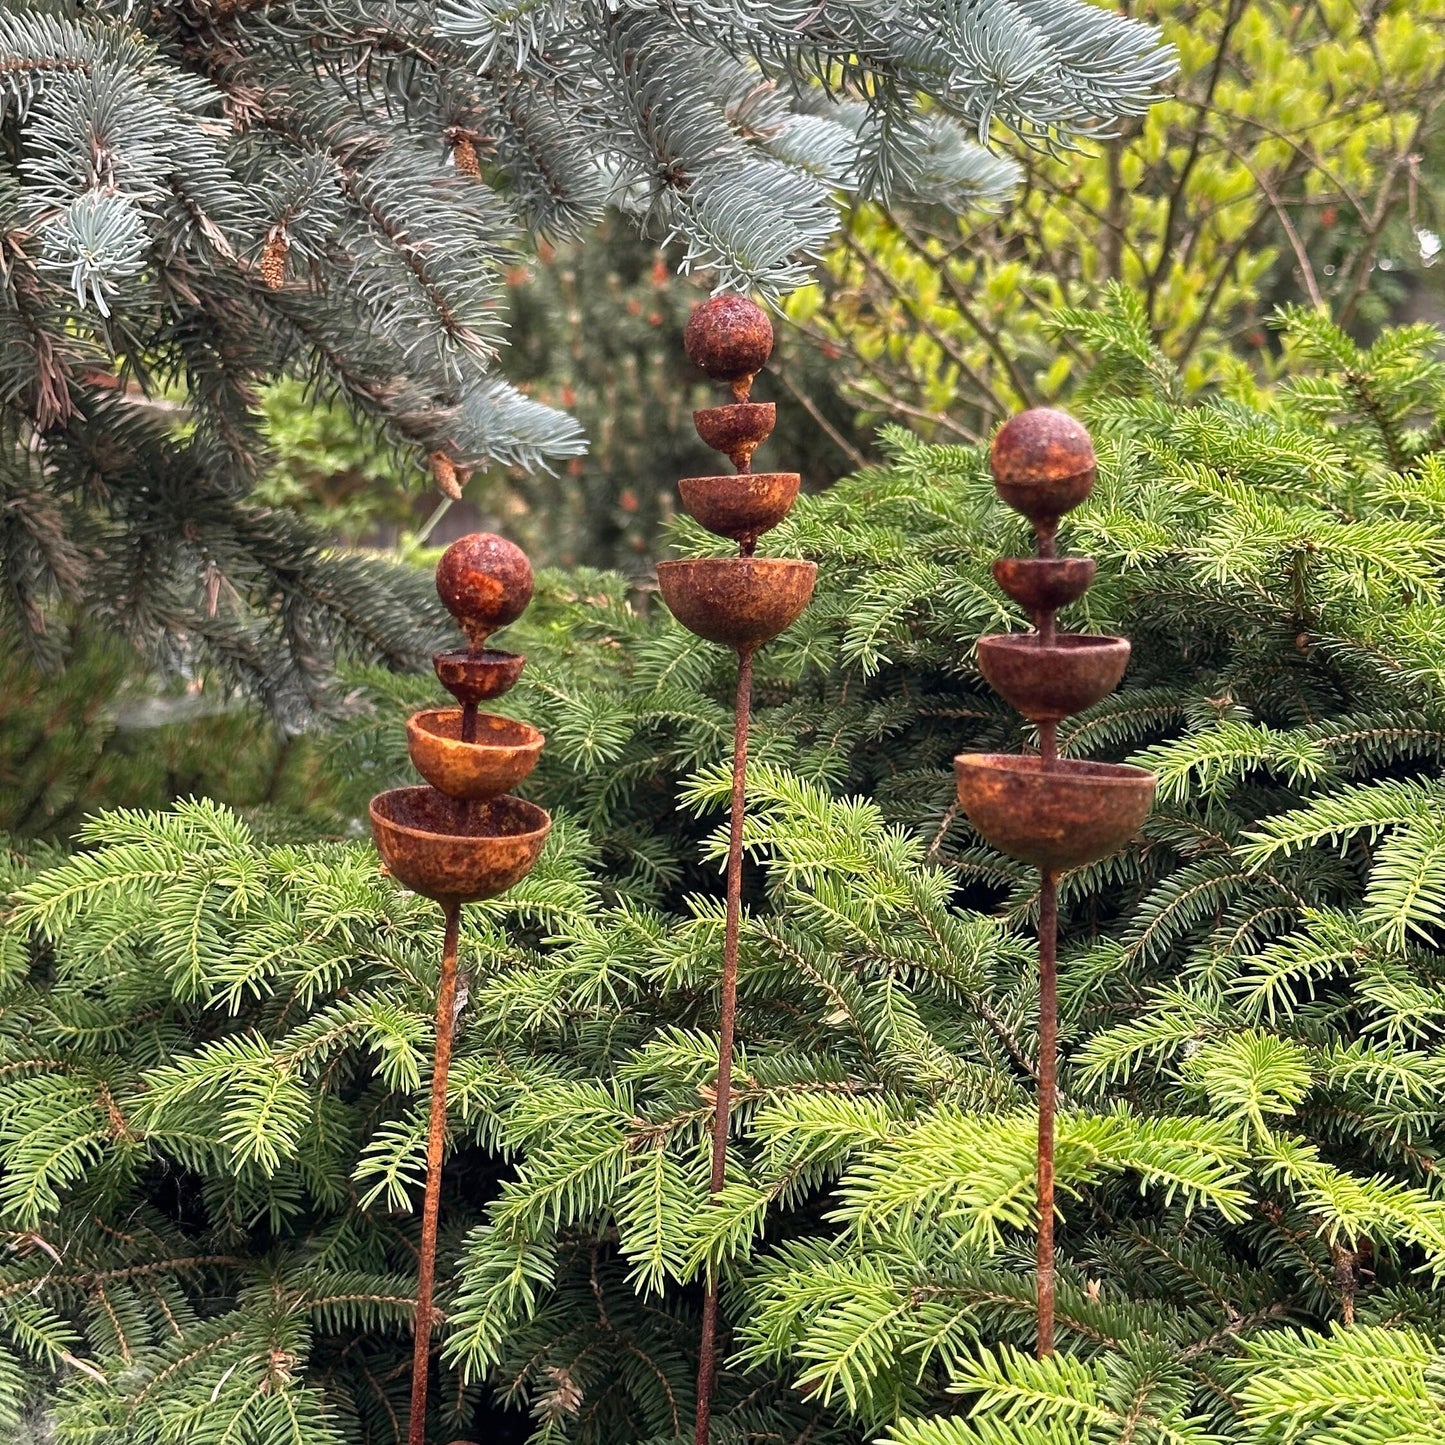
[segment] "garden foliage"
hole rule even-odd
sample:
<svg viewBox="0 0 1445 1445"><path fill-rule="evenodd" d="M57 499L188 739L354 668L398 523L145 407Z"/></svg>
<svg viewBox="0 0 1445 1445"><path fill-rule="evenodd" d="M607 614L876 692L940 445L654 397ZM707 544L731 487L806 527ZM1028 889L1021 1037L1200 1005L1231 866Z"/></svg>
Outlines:
<svg viewBox="0 0 1445 1445"><path fill-rule="evenodd" d="M671 1441L690 1419L699 1276L720 1270L729 1330L716 1425L719 1439L960 1445L1427 1445L1445 1431L1445 1203L1438 1186L1445 1003L1445 371L1428 328L1389 331L1366 352L1313 312L1283 318L1288 383L1189 403L1136 303L1117 292L1104 313L1065 313L1056 324L1093 358L1085 407L1102 455L1096 494L1066 521L1064 544L1100 562L1073 626L1128 632L1135 654L1123 688L1061 732L1067 753L1144 762L1159 774L1157 811L1126 851L1063 880L1060 1355L1032 1360L1034 878L982 845L952 807L951 754L1028 742L972 666L971 639L1021 622L988 579L989 561L1027 546L1024 524L995 501L980 452L892 437L893 460L800 503L777 545L820 561L820 592L802 621L760 655L733 1162L721 1199L706 1197L732 663L597 573L551 574L515 639L531 659L511 704L549 734L533 793L559 813L539 870L504 899L467 909L443 1235L446 1363L434 1439L479 1431L487 1391L530 1411L538 1442ZM99 815L71 859L11 862L15 900L4 936L0 1060L0 1201L11 1250L0 1274L5 1409L52 1379L56 1439L88 1445L392 1445L404 1395L439 913L382 877L366 841L280 842L222 808L195 802L172 812ZM436 692L427 680L375 676L376 714L349 732L335 762L355 801L405 773L400 718Z"/></svg>
<svg viewBox="0 0 1445 1445"><path fill-rule="evenodd" d="M372 560L335 553L288 509L258 507L250 496L266 460L256 386L294 376L372 420L452 494L469 468L490 463L538 468L577 456L585 445L574 421L503 380L493 364L504 341L503 278L539 236L582 236L614 202L657 239L677 237L685 265L713 271L717 284L778 294L799 283L833 227L837 194L857 188L880 196L920 187L947 201L1008 191L1016 171L972 140L993 127L1062 139L1144 109L1174 62L1151 28L1079 0L1035 0L994 11L963 4L940 22L926 2L780 0L762 9L728 0L664 7L606 0L272 3L264 0L14 1L0 17L0 628L52 664L58 660L53 611L62 601L152 651L166 665L246 687L292 723L326 703L334 653L400 666L423 650L400 579Z"/></svg>
<svg viewBox="0 0 1445 1445"><path fill-rule="evenodd" d="M1160 104L1079 150L1023 155L1024 184L1008 209L951 215L916 207L857 207L829 256L820 283L791 297L788 312L809 334L840 352L851 393L874 415L901 421L940 440L977 439L1019 407L1068 395L1082 375L1082 354L1054 346L1047 322L1059 306L1097 305L1111 281L1137 291L1156 341L1193 390L1247 364L1267 374L1278 364L1266 318L1280 304L1324 304L1345 327L1381 324L1416 286L1426 290L1445 226L1439 202L1445 150L1445 6L1438 0L1327 1L1302 6L1279 0L1164 0L1150 9L1182 60L1179 82Z"/></svg>

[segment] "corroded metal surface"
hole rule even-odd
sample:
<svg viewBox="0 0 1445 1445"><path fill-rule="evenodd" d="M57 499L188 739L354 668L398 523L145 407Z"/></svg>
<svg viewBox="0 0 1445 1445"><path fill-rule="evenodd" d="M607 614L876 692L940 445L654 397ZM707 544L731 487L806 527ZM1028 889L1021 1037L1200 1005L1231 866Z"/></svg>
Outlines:
<svg viewBox="0 0 1445 1445"><path fill-rule="evenodd" d="M415 892L441 902L474 902L497 896L525 876L535 863L550 829L550 819L541 807L507 795L480 804L447 797L432 787L416 786L389 790L372 799L370 814L377 848L393 876Z"/></svg>
<svg viewBox="0 0 1445 1445"><path fill-rule="evenodd" d="M682 478L677 485L686 510L707 530L738 542L745 556L750 554L761 534L773 528L787 516L797 498L801 479L797 473L748 473L733 476Z"/></svg>
<svg viewBox="0 0 1445 1445"><path fill-rule="evenodd" d="M490 634L518 618L525 609L533 594L533 572L527 556L514 544L493 534L477 533L462 537L446 549L435 571L438 595L466 633L474 651L480 650Z"/></svg>
<svg viewBox="0 0 1445 1445"><path fill-rule="evenodd" d="M535 768L545 741L539 730L527 724L493 714L477 714L474 720L475 741L462 740L464 715L461 709L427 709L413 715L407 722L408 750L414 766L430 784L451 798L485 802L511 790Z"/></svg>
<svg viewBox="0 0 1445 1445"><path fill-rule="evenodd" d="M1036 633L985 636L977 642L979 668L987 682L1004 700L1032 721L1058 720L1084 710L1114 690L1123 676L1131 647L1125 638L1063 633L1048 641Z"/></svg>
<svg viewBox="0 0 1445 1445"><path fill-rule="evenodd" d="M460 704L473 705L502 695L511 689L519 679L525 664L525 656L494 649L455 649L434 654L433 665L438 679Z"/></svg>
<svg viewBox="0 0 1445 1445"><path fill-rule="evenodd" d="M771 353L774 337L771 322L763 310L747 298L734 294L721 294L700 305L692 312L684 332L684 346L688 357L714 380L730 384L739 400L747 398L754 375L766 364Z"/></svg>
<svg viewBox="0 0 1445 1445"><path fill-rule="evenodd" d="M738 471L748 473L755 450L772 434L776 419L776 404L745 402L693 411L695 428L701 440L712 449L728 456Z"/></svg>
<svg viewBox="0 0 1445 1445"><path fill-rule="evenodd" d="M506 793L534 769L545 740L531 725L476 711L478 702L504 694L520 677L525 657L485 647L487 637L519 616L531 600L534 579L528 557L513 544L492 534L471 534L452 544L443 555L436 573L437 594L466 632L470 647L437 653L432 661L439 680L463 706L419 711L407 724L409 753L430 786L396 788L373 797L369 810L374 839L385 866L404 886L443 905L445 929L436 1011L436 1039L430 1109L408 1434L409 1445L425 1445L436 1248L449 1064L456 1018L456 977L461 905L498 896L531 871L549 834L551 819L543 809Z"/></svg>
<svg viewBox="0 0 1445 1445"><path fill-rule="evenodd" d="M1083 502L1093 489L1096 472L1095 452L1086 429L1067 413L1049 408L1038 408L1018 414L998 431L991 449L991 470L998 493L1008 505L1029 517L1042 536L1050 535L1059 518Z"/></svg>
<svg viewBox="0 0 1445 1445"><path fill-rule="evenodd" d="M1054 1153L1057 1051L1057 882L1059 873L1107 857L1137 832L1152 806L1155 782L1148 771L1123 765L1058 759L1057 722L1098 702L1119 683L1131 652L1127 639L1058 633L1054 611L1082 596L1095 575L1093 559L1054 557L1058 520L1088 497L1095 480L1095 453L1086 429L1064 412L1038 408L1011 419L995 436L989 463L999 496L1033 522L1039 555L1036 559L999 559L992 569L1000 588L1031 612L1037 631L980 638L978 664L989 685L1039 727L1039 754L962 754L955 759L958 802L974 828L998 850L1040 869L1037 1200L1037 1351L1041 1358L1054 1353Z"/></svg>
<svg viewBox="0 0 1445 1445"><path fill-rule="evenodd" d="M1028 864L1057 873L1109 856L1137 832L1153 804L1154 775L1126 765L1058 759L1049 766L1041 756L1022 754L962 754L954 760L961 808L977 830L1001 851Z"/></svg>
<svg viewBox="0 0 1445 1445"><path fill-rule="evenodd" d="M1033 614L1055 610L1079 599L1091 585L1095 572L1095 559L1085 557L1037 558L1000 558L992 564L992 575L1002 591Z"/></svg>
<svg viewBox="0 0 1445 1445"><path fill-rule="evenodd" d="M719 296L695 309L684 334L688 356L716 380L731 383L739 403L693 413L701 439L731 457L740 475L686 479L678 483L684 506L705 528L739 542L739 556L664 562L657 565L659 589L678 622L697 635L738 652L725 920L710 1188L714 1195L724 1187L731 1108L738 955L741 920L742 846L753 652L793 623L811 599L818 572L815 563L752 556L759 535L782 521L798 496L798 475L749 472L753 450L773 430L774 408L743 404L755 374L767 360L772 344L772 327L762 309L741 296ZM700 1335L694 1445L709 1445L711 1406L717 1371L720 1312L717 1279L708 1274Z"/></svg>
<svg viewBox="0 0 1445 1445"><path fill-rule="evenodd" d="M740 650L751 650L778 636L799 617L810 601L816 580L817 564L785 558L695 558L657 564L659 588L671 612L685 628L706 639Z"/></svg>

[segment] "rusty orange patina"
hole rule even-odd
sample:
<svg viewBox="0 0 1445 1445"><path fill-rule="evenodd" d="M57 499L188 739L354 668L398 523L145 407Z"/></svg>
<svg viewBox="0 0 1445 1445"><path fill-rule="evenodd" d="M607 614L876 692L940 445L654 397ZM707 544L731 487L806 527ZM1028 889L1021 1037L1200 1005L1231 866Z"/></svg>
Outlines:
<svg viewBox="0 0 1445 1445"><path fill-rule="evenodd" d="M484 802L508 792L532 772L546 742L542 733L531 725L489 713L475 715L475 741L462 741L463 713L460 708L420 710L407 721L408 748L413 765L429 783L450 797Z"/></svg>
<svg viewBox="0 0 1445 1445"><path fill-rule="evenodd" d="M459 703L472 705L503 695L515 685L525 667L525 656L494 649L456 649L434 654L433 665L438 679Z"/></svg>
<svg viewBox="0 0 1445 1445"><path fill-rule="evenodd" d="M1035 408L1016 415L997 432L991 448L990 465L998 495L1011 507L1029 517L1041 531L1051 529L1062 515L1084 502L1093 488L1096 472L1096 456L1087 429L1065 412L1050 408Z"/></svg>
<svg viewBox="0 0 1445 1445"><path fill-rule="evenodd" d="M776 404L748 402L697 410L692 414L695 428L701 440L714 450L726 455L741 473L750 470L752 457L756 450L772 433L776 419Z"/></svg>
<svg viewBox="0 0 1445 1445"><path fill-rule="evenodd" d="M786 517L798 495L801 480L797 473L743 473L733 476L698 477L682 479L677 483L686 510L708 531L738 541L745 553L750 553L760 535L774 527Z"/></svg>
<svg viewBox="0 0 1445 1445"><path fill-rule="evenodd" d="M774 337L772 325L763 309L744 296L729 293L716 296L694 308L684 329L684 347L689 358L712 379L732 384L735 395L746 397L754 376L766 363L771 353Z"/></svg>
<svg viewBox="0 0 1445 1445"><path fill-rule="evenodd" d="M977 644L979 668L987 682L1002 698L1031 721L1056 721L1084 710L1113 691L1123 676L1131 650L1127 638L1061 633L1048 640L1034 632L980 637Z"/></svg>
<svg viewBox="0 0 1445 1445"><path fill-rule="evenodd" d="M992 563L992 575L1001 590L1032 613L1055 610L1077 600L1087 591L1093 580L1096 568L1095 559L1087 557L1059 558L1001 558Z"/></svg>
<svg viewBox="0 0 1445 1445"><path fill-rule="evenodd" d="M370 816L377 848L389 870L407 888L445 904L473 902L495 897L525 876L535 864L550 829L550 817L541 807L507 795L483 804L454 800L426 785L393 789L371 799Z"/></svg>
<svg viewBox="0 0 1445 1445"><path fill-rule="evenodd" d="M772 558L723 557L660 562L657 569L660 589L670 610L682 625L700 637L734 648L751 650L779 635L804 611L812 597L818 568L811 562Z"/></svg>
<svg viewBox="0 0 1445 1445"><path fill-rule="evenodd" d="M436 588L443 603L461 625L474 649L479 649L490 634L518 618L530 602L533 592L533 572L526 554L512 542L490 533L473 533L459 539L445 550L436 568Z"/></svg>
<svg viewBox="0 0 1445 1445"><path fill-rule="evenodd" d="M1031 754L961 754L954 761L960 805L974 827L1001 852L1049 872L1061 872L1108 856L1137 833L1152 805L1156 780L1150 772L1127 765L1071 760L1046 760Z"/></svg>

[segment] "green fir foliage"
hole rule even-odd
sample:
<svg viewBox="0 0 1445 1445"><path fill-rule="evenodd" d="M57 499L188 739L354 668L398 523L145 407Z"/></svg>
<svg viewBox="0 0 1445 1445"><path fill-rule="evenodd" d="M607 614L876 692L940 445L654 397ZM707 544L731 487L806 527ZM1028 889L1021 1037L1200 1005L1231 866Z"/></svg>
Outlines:
<svg viewBox="0 0 1445 1445"><path fill-rule="evenodd" d="M539 870L504 899L466 910L462 954L468 985L453 1078L443 1222L444 1363L432 1439L485 1438L488 1395L528 1411L537 1445L635 1445L689 1434L700 1279L718 1273L728 1326L715 1438L848 1445L1434 1445L1445 1433L1445 1201L1436 1182L1445 1094L1445 786L1445 377L1433 332L1397 330L1363 351L1315 312L1281 317L1290 378L1279 392L1183 403L1137 307L1116 293L1104 314L1063 314L1056 325L1096 358L1086 407L1102 457L1096 494L1065 522L1065 545L1099 558L1099 578L1070 625L1131 634L1134 658L1122 689L1061 731L1068 754L1145 762L1160 772L1160 805L1128 849L1063 879L1059 1356L1032 1359L1034 877L982 845L952 804L951 754L1030 741L976 674L971 640L1022 621L989 581L988 563L1027 546L1024 524L996 502L980 452L891 437L892 460L801 503L770 549L819 560L819 596L797 626L759 655L732 1163L723 1195L706 1196L733 663L599 573L548 574L515 637L530 666L506 707L544 727L549 747L528 788L559 817ZM368 843L270 844L225 809L194 802L171 812L104 814L68 860L16 860L0 978L0 1205L11 1251L0 1274L7 1407L53 1381L52 1426L61 1445L393 1445L404 1391L439 913L381 877ZM375 712L349 729L334 761L354 804L406 772L400 718L436 691L428 680L374 675Z"/></svg>

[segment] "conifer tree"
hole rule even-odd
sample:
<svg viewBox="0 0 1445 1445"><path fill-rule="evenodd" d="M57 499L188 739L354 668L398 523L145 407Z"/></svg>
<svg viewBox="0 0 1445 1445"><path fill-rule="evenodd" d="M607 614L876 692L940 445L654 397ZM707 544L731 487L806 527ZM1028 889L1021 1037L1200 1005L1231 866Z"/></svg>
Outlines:
<svg viewBox="0 0 1445 1445"><path fill-rule="evenodd" d="M55 651L45 614L56 599L78 606L175 662L248 684L281 713L304 714L325 687L329 647L399 664L421 651L413 609L376 565L325 552L323 540L283 511L260 511L246 500L261 463L253 385L289 371L379 419L453 491L460 470L491 460L536 467L575 455L582 443L573 422L507 385L491 366L502 339L500 278L530 235L578 235L614 200L724 285L777 294L796 284L832 227L835 192L923 187L947 199L1005 188L1011 169L965 138L998 125L1043 140L1066 137L1144 107L1173 63L1150 29L1077 0L989 8L787 0L763 10L726 0L662 8L588 0L511 7L484 0L391 4L181 0L83 6L72 0L17 0L0 15L0 552L5 625L35 649ZM183 429L153 405L178 389L190 411Z"/></svg>
<svg viewBox="0 0 1445 1445"><path fill-rule="evenodd" d="M800 503L780 542L821 563L814 607L761 658L740 995L736 1167L720 1203L708 1204L706 1160L730 724L727 665L665 618L639 616L615 576L552 573L514 641L530 658L515 704L550 740L535 782L559 823L539 870L505 899L470 911L443 1228L447 1363L432 1438L488 1438L487 1394L528 1411L537 1442L664 1442L690 1417L699 1273L718 1262L733 1328L715 1416L720 1439L923 1445L1427 1445L1445 1423L1445 1212L1436 1178L1445 1107L1439 1038L1445 1027L1445 366L1428 328L1391 331L1365 350L1314 312L1281 319L1291 376L1282 388L1187 403L1138 306L1120 292L1106 313L1066 313L1057 323L1094 359L1086 408L1102 457L1097 491L1065 524L1100 569L1074 625L1130 633L1135 657L1122 690L1070 724L1068 752L1146 761L1160 776L1160 807L1128 851L1063 880L1060 1354L1031 1359L1033 878L978 843L950 806L952 753L1028 741L971 665L970 639L1015 621L986 568L1023 542L1022 523L995 503L981 452L892 437L893 460ZM368 844L275 842L223 809L197 802L172 812L101 815L72 859L12 859L15 898L0 952L0 1210L10 1251L0 1271L0 1407L39 1396L60 1445L394 1445L404 1396L436 940L435 913L381 877ZM399 717L435 694L423 680L375 673L376 717L355 723L335 763L358 801L405 771Z"/></svg>

